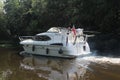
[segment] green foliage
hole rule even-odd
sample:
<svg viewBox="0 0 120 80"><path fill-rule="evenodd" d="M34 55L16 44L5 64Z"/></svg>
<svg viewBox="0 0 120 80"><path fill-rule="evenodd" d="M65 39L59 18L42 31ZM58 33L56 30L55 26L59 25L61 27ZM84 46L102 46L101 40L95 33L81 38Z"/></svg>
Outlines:
<svg viewBox="0 0 120 80"><path fill-rule="evenodd" d="M40 32L46 31L49 28L53 26L61 26L66 27L71 26L75 23L76 27L81 27L90 30L94 30L99 31L103 33L109 33L118 34L120 31L120 1L118 0L51 0L53 1L49 0L6 0L6 2L5 1L4 6L5 14L0 14L3 18L0 17L0 26L3 25L7 32L8 30L11 35L12 36L27 35L34 34Z"/></svg>

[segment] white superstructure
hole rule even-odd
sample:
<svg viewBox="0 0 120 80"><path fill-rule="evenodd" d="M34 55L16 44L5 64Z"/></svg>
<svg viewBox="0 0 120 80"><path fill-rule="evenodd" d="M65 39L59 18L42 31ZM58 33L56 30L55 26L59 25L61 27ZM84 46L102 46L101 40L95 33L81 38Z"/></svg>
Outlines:
<svg viewBox="0 0 120 80"><path fill-rule="evenodd" d="M66 57L70 58L75 57L86 54L90 53L90 49L88 44L87 41L87 37L84 33L83 35L83 29L77 28L79 29L73 29L75 30L59 27L54 27L50 28L47 32L36 34L38 35L32 36L21 36L20 39L20 44L23 45L24 51L24 53L27 53L39 55L51 56L62 57Z"/></svg>

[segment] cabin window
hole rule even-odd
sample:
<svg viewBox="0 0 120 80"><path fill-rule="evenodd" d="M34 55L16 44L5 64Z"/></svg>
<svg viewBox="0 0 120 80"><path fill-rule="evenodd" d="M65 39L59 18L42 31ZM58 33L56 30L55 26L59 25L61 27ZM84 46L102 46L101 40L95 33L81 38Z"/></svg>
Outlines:
<svg viewBox="0 0 120 80"><path fill-rule="evenodd" d="M48 36L44 35L37 35L36 37L35 35L35 40L38 41L48 41L52 39Z"/></svg>
<svg viewBox="0 0 120 80"><path fill-rule="evenodd" d="M63 46L63 44L61 43L54 43L49 45L56 45Z"/></svg>

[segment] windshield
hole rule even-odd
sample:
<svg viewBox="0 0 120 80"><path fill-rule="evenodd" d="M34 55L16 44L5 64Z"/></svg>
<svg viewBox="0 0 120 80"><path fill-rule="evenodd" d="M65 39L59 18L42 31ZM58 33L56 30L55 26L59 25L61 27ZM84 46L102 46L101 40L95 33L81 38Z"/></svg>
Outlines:
<svg viewBox="0 0 120 80"><path fill-rule="evenodd" d="M52 39L48 36L46 35L37 35L36 37L35 35L35 40L38 41L48 41Z"/></svg>

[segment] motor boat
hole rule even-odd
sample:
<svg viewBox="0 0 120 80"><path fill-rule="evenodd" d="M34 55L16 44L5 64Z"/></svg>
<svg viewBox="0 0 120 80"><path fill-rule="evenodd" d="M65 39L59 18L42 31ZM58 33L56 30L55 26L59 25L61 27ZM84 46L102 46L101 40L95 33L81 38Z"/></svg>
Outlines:
<svg viewBox="0 0 120 80"><path fill-rule="evenodd" d="M20 41L20 43L23 47L24 51L21 52L21 54L25 53L35 55L51 56L58 57L71 58L75 58L75 57L87 54L91 53L90 52L90 50L89 45L87 41L87 35L83 33L83 29L79 28L75 29L74 27L72 28L55 27L50 28L48 31L41 33L37 34L34 36L21 36L19 37Z"/></svg>

